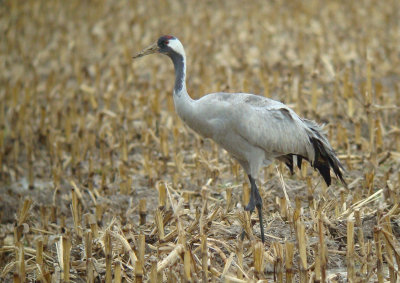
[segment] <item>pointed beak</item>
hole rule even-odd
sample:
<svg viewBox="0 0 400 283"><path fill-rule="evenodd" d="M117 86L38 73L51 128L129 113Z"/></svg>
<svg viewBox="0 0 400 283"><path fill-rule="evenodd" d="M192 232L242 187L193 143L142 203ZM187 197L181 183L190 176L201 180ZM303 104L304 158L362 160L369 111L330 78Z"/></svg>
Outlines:
<svg viewBox="0 0 400 283"><path fill-rule="evenodd" d="M144 49L135 55L134 54L133 59L135 59L151 54L159 52L159 48L156 42L150 46Z"/></svg>

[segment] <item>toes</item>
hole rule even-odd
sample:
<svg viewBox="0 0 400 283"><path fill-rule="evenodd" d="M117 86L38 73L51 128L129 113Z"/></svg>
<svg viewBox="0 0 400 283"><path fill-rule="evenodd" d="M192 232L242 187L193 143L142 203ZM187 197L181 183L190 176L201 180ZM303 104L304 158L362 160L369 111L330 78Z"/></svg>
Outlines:
<svg viewBox="0 0 400 283"><path fill-rule="evenodd" d="M256 198L255 205L258 209L261 209L262 207L262 199L260 198Z"/></svg>
<svg viewBox="0 0 400 283"><path fill-rule="evenodd" d="M243 230L240 236L241 241L243 241L245 237L246 235L247 237L247 232L246 234L245 230Z"/></svg>
<svg viewBox="0 0 400 283"><path fill-rule="evenodd" d="M254 211L255 207L255 205L253 204L248 204L245 208L246 211L252 211L250 212Z"/></svg>

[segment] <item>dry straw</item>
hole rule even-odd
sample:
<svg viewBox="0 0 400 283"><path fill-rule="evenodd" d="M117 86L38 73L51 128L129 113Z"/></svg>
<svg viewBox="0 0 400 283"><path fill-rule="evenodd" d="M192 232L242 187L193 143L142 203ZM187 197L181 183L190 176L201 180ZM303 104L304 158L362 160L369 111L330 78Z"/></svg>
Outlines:
<svg viewBox="0 0 400 283"><path fill-rule="evenodd" d="M7 282L202 282L343 282L397 282L400 277L399 207L400 193L400 39L398 29L400 2L395 0L381 1L251 1L245 5L238 1L140 1L116 2L99 0L94 2L72 1L7 1L1 5L0 80L0 282ZM260 242L260 228L255 215L244 211L249 198L249 183L242 184L243 172L239 165L215 144L194 134L176 116L172 99L173 68L165 58L153 57L133 63L131 56L162 34L174 34L185 44L188 60L188 90L194 99L215 91L247 91L283 101L301 115L325 124L328 137L347 170L348 188L343 188L335 179L329 188L306 162L291 176L284 166L276 164L265 169L259 179L266 223L266 245Z"/></svg>

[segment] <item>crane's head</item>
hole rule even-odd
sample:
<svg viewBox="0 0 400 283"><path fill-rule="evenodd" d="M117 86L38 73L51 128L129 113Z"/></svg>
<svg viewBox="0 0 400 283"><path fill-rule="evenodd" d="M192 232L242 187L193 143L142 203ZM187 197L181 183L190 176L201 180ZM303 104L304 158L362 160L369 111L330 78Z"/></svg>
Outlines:
<svg viewBox="0 0 400 283"><path fill-rule="evenodd" d="M181 43L176 37L168 35L164 35L159 38L156 43L155 43L144 49L140 52L133 56L134 59L142 57L151 54L155 53L159 53L164 54L171 57L175 54L179 54L185 57L185 53L183 47Z"/></svg>

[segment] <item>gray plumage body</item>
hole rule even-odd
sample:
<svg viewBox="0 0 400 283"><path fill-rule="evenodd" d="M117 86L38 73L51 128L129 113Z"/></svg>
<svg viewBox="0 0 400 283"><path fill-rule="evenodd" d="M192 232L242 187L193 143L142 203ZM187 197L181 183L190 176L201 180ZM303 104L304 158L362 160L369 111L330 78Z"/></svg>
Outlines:
<svg viewBox="0 0 400 283"><path fill-rule="evenodd" d="M295 112L282 103L264 97L246 93L213 93L196 100L192 100L184 105L179 102L179 97L175 103L177 113L185 122L191 128L206 138L210 138L230 153L243 167L248 174L257 177L260 167L268 165L275 159L290 153L307 157L309 161L314 162L315 154L310 138L313 134L304 121L297 116Z"/></svg>
<svg viewBox="0 0 400 283"><path fill-rule="evenodd" d="M176 111L179 116L189 127L202 136L213 140L228 152L239 162L248 175L251 185L251 192L250 201L245 210L253 211L257 206L260 220L262 241L264 237L262 221L262 201L255 182L261 167L268 165L275 159L285 162L292 172L295 163L300 169L302 159L308 160L314 168L320 172L329 187L331 181L330 172L331 168L336 175L345 184L342 174L343 167L336 156L321 127L313 121L301 118L291 109L281 102L257 95L245 93L211 93L195 101L190 97L186 89L186 56L182 45L179 40L171 36L164 36L159 38L158 42L138 54L134 58L157 52L165 54L171 58L175 69L175 84L173 96Z"/></svg>
<svg viewBox="0 0 400 283"><path fill-rule="evenodd" d="M292 172L293 161L298 160L297 164L301 167L300 158L308 160L311 164L316 166L320 163L329 165L330 159L335 172L341 166L321 127L313 121L301 118L291 109L281 102L257 95L245 93L211 93L195 101L184 95L174 95L175 107L180 118L193 130L206 138L210 138L227 151L237 160L248 174L256 178L262 166L268 166L275 158L288 164ZM313 140L322 145L320 153ZM325 155L328 160L322 160ZM320 160L315 160L317 155ZM324 175L324 179L329 178Z"/></svg>

